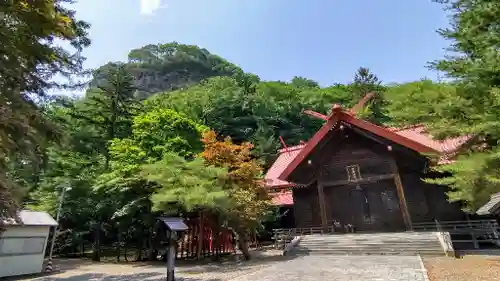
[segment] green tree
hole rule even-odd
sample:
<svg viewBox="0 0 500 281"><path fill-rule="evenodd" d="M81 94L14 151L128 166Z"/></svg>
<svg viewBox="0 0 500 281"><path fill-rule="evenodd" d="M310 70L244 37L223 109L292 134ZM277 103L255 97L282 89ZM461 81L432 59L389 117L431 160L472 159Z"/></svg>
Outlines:
<svg viewBox="0 0 500 281"><path fill-rule="evenodd" d="M500 24L500 2L483 0L476 1L468 0L453 0L449 1L440 1L451 15L449 28L438 30L445 39L452 41L450 48L451 54L444 59L431 63L431 67L446 74L458 86L457 90L447 93L446 97L434 106L440 108L433 123L436 132L441 136L470 134L476 136L469 150L453 164L437 168L443 172L448 172L452 175L436 182L450 184L453 189L449 194L451 200L461 200L467 203L467 208L473 211L486 202L491 194L500 191L500 175L498 174L500 162L500 149L498 145L500 138L500 84L500 71L498 67L500 60L500 51L498 47L500 40L500 30L497 28Z"/></svg>
<svg viewBox="0 0 500 281"><path fill-rule="evenodd" d="M230 203L228 193L224 188L224 178L227 172L224 168L217 168L213 166L207 166L202 158L196 158L190 161L172 152L168 152L164 154L162 159L152 164L147 164L142 167L142 172L145 178L157 184L162 188L156 190L152 196L153 208L169 214L177 214L179 209L189 212L200 209L222 210L227 209Z"/></svg>
<svg viewBox="0 0 500 281"><path fill-rule="evenodd" d="M127 68L133 75L139 98L146 98L158 92L176 90L186 88L194 85L208 78L218 76L232 76L242 72L240 68L235 65L216 55L212 54L207 50L193 45L180 44L176 42L162 44L150 44L137 49L133 49L128 56Z"/></svg>
<svg viewBox="0 0 500 281"><path fill-rule="evenodd" d="M252 155L251 150L254 146L247 142L235 145L228 136L223 141L217 140L217 136L214 131L209 131L203 134L204 151L200 155L208 165L229 169L224 179L224 187L229 194L232 204L223 209L218 210L223 219L228 221L229 224L239 236L239 246L245 258L250 260L250 254L248 250L248 234L260 227L269 210L269 202L266 190L261 181L262 173L262 168L257 160Z"/></svg>
<svg viewBox="0 0 500 281"><path fill-rule="evenodd" d="M84 237L94 233L94 237L98 236L104 226L98 222L108 221L114 207L114 198L106 197L93 191L93 187L96 178L100 175L105 159L95 148L100 141L98 131L83 120L75 118L71 115L72 109L64 106L54 105L47 114L66 135L60 143L52 143L44 152L45 158L38 185L32 189L25 203L31 209L38 209L47 211L55 216L60 192L63 187L72 187L71 191L66 193L59 230L66 234L58 237L56 250L64 251L68 248L72 251L75 246L80 246L84 241ZM99 244L95 244L96 254ZM66 103L72 103L75 101L67 100Z"/></svg>
<svg viewBox="0 0 500 281"><path fill-rule="evenodd" d="M225 136L230 136L235 143L247 141L252 141L258 149L253 152L266 161L266 166L271 164L279 144L278 137L282 136L288 144L293 145L310 138L322 124L321 120L310 118L302 113L304 109L310 109L322 112L327 112L333 103L339 103L350 104L352 98L347 87L341 86L334 86L326 88L318 88L312 87L298 88L290 84L279 82L260 82L255 85L255 92L249 95L246 89L236 79L228 77L216 77L184 90L158 94L147 101L148 107L168 107L184 113L192 119L205 125Z"/></svg>
<svg viewBox="0 0 500 281"><path fill-rule="evenodd" d="M396 126L418 124L422 123L427 125L427 127L433 127L433 123L442 116L446 114L449 109L447 105L442 102L447 100L455 94L457 87L448 83L437 83L430 80L422 80L413 82L401 84L391 85L385 92L388 102L387 110L392 124Z"/></svg>
<svg viewBox="0 0 500 281"><path fill-rule="evenodd" d="M59 42L68 42L78 52L90 44L86 31L89 26L84 22L76 20L73 11L67 8L67 0L45 1L24 1L4 1L0 6L0 33L2 40L0 51L0 115L0 223L5 217L14 217L19 204L14 195L16 189L7 175L7 160L20 160L24 157L34 159L38 156L36 152L40 151L39 147L44 146L50 139L57 139L57 131L55 127L40 111L35 102L38 98L43 97L49 88L68 87L73 86L67 82L59 83L55 82L52 78L57 75L68 78L82 72L82 65L83 57L74 55L67 49L59 48ZM19 154L15 158L12 154Z"/></svg>
<svg viewBox="0 0 500 281"><path fill-rule="evenodd" d="M318 83L315 81L302 77L296 76L294 77L293 77L291 81L291 85L298 88L320 88Z"/></svg>
<svg viewBox="0 0 500 281"><path fill-rule="evenodd" d="M379 78L368 69L364 67L360 67L354 77L354 82L350 85L353 93L353 100L356 102L362 99L367 94L371 92L375 92L375 96L367 103L365 109L360 112L361 117L371 122L378 124L388 122L387 110L385 108L387 104L384 95L385 88Z"/></svg>
<svg viewBox="0 0 500 281"><path fill-rule="evenodd" d="M104 155L106 160L104 166L104 170L108 170L110 159L108 148L108 142L116 138L128 137L131 133L132 118L138 111L138 102L134 97L135 89L133 85L133 78L122 63L108 65L106 72L100 72L99 75L105 79L101 79L96 87L88 90L86 96L79 105L79 108L75 109L74 116L86 121L93 126L103 135L100 150Z"/></svg>
<svg viewBox="0 0 500 281"><path fill-rule="evenodd" d="M110 216L109 221L116 227L120 245L124 236L131 237L138 241L144 241L153 234L156 211L165 210L158 196L163 199L172 187L166 185L160 178L166 175L172 175L169 171L178 174L183 171L180 167L188 169L194 169L190 162L178 159L193 159L202 149L201 134L206 128L196 123L185 116L169 109L158 108L137 116L133 119L132 134L127 138L120 139L116 138L109 143L110 160L110 170L98 177L95 187L96 194L102 194L107 198L113 198L115 208ZM150 247L149 258L154 259L152 244L150 240ZM152 169L158 170L158 174L152 175L147 173ZM185 189L186 194L194 190ZM141 243L135 247L142 247ZM159 191L159 187L165 187ZM134 231L129 230L133 227ZM140 253L136 256L140 257Z"/></svg>

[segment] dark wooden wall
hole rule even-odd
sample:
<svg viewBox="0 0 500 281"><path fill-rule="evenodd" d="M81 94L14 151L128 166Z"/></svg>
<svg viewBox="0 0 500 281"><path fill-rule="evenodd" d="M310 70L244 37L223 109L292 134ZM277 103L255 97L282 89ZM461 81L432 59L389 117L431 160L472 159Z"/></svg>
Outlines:
<svg viewBox="0 0 500 281"><path fill-rule="evenodd" d="M332 134L332 140L326 141L320 151L313 152L312 166L316 169L313 173L310 167L299 170L299 174L295 174L295 178L306 178L309 182L313 174L316 182L308 187L294 190L296 227L320 226L322 221L320 211L317 184L323 185L326 214L326 219L329 226L335 220L343 224L349 223L355 225L360 230L396 230L404 228L403 211L399 199L394 177L396 169L400 177L406 199L409 216L412 222L433 222L435 218L442 220L456 220L463 219L464 215L458 204L452 204L447 201L444 187L425 183L422 179L427 161L424 157L386 140L377 140L372 136L363 134L345 127L342 133ZM358 183L350 182L346 167L352 165L359 165L361 179ZM388 145L395 149L388 150Z"/></svg>
<svg viewBox="0 0 500 281"><path fill-rule="evenodd" d="M424 174L420 175L416 173L407 173L401 175L402 180L411 217L414 222L431 222L435 219L448 221L453 220L465 220L465 213L462 211L459 203L449 203L446 193L448 187L426 183L421 179L426 176Z"/></svg>
<svg viewBox="0 0 500 281"><path fill-rule="evenodd" d="M341 181L347 181L348 177L346 169L346 166L353 165L359 165L360 167L362 177L366 179L376 176L389 174L391 173L390 164L388 155L377 151L375 144L355 134L351 134L345 136L342 142L336 145L335 151L329 155L329 159L325 163L321 165L319 176L319 180L326 184L334 182L337 184Z"/></svg>
<svg viewBox="0 0 500 281"><path fill-rule="evenodd" d="M307 187L297 188L293 190L294 204L294 214L296 227L306 227L321 226L321 221L320 210L318 198L318 191L316 185L312 185Z"/></svg>
<svg viewBox="0 0 500 281"><path fill-rule="evenodd" d="M337 221L343 225L350 224L355 225L358 231L398 230L404 230L405 226L400 208L396 190L391 180L385 180L383 181L367 184L334 186L330 187L325 187L327 206L327 215L329 223Z"/></svg>

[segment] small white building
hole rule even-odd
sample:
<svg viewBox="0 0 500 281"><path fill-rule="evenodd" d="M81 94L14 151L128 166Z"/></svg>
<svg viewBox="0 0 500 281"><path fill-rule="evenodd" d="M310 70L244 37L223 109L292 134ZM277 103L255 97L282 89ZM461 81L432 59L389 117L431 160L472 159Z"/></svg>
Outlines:
<svg viewBox="0 0 500 281"><path fill-rule="evenodd" d="M56 226L57 223L48 213L23 210L19 212L19 218L22 223L18 223L13 220L7 221L3 232L0 232L0 278L3 277L20 275L38 273L42 272L45 253L47 246L50 231L51 227Z"/></svg>

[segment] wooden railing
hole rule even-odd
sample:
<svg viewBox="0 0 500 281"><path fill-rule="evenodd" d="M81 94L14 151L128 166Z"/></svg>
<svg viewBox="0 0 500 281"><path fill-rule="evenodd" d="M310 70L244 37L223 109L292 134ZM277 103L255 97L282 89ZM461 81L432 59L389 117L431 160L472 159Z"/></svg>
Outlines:
<svg viewBox="0 0 500 281"><path fill-rule="evenodd" d="M455 238L451 238L451 242L456 243L472 243L475 249L479 249L479 242L485 242L494 244L500 247L500 226L496 220L478 220L456 221L441 221L435 220L435 223L414 223L413 227L415 231L437 231L441 233L447 232L453 235L463 235L470 236L472 239ZM449 237L446 235L441 235L444 237Z"/></svg>
<svg viewBox="0 0 500 281"><path fill-rule="evenodd" d="M412 223L414 231L432 231L437 230L438 226L443 230L457 232L462 232L460 231L468 232L472 229L479 230L485 230L498 229L500 224L495 220L477 220L455 221L439 221L435 220L435 222L417 223Z"/></svg>
<svg viewBox="0 0 500 281"><path fill-rule="evenodd" d="M443 233L448 232L451 234L461 234L470 235L471 239L459 239L453 238L450 242L457 243L472 243L476 249L479 248L479 242L487 242L495 244L500 247L500 226L496 220L479 220L457 221L441 221L435 220L434 222L416 223L412 223L414 231L435 231ZM314 234L332 234L351 233L356 232L355 227L351 225L343 225L338 224L325 227L291 228L274 229L273 232L274 247L280 249L285 248L287 244L291 242L294 237L298 236ZM446 234L441 236L448 237Z"/></svg>
<svg viewBox="0 0 500 281"><path fill-rule="evenodd" d="M338 225L330 225L332 226L320 227L296 228L277 229L273 229L273 236L274 244L275 248L281 249L285 247L289 243L291 242L294 237L298 236L316 234L321 234L344 233L351 233L355 232L355 228L351 225L346 225L342 226Z"/></svg>

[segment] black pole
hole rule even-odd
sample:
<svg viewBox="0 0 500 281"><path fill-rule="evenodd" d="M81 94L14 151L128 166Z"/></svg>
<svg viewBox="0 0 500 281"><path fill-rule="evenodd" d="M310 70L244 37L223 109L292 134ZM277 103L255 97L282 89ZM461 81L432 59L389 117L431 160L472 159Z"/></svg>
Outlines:
<svg viewBox="0 0 500 281"><path fill-rule="evenodd" d="M175 279L175 245L176 245L174 241L170 241L167 254L167 281L174 281Z"/></svg>

